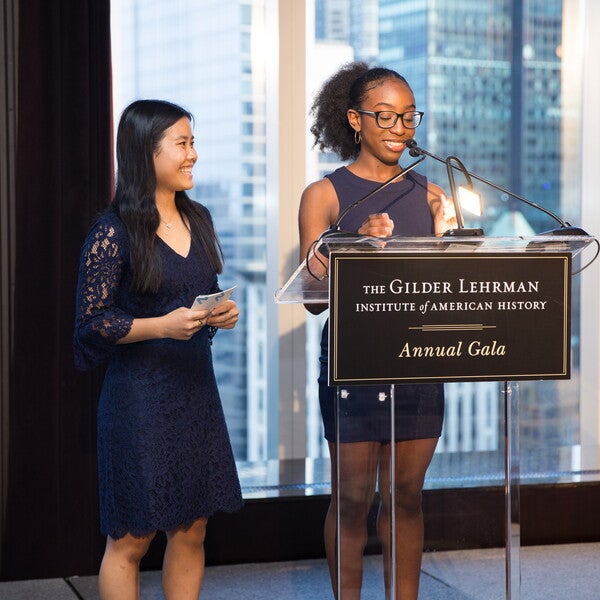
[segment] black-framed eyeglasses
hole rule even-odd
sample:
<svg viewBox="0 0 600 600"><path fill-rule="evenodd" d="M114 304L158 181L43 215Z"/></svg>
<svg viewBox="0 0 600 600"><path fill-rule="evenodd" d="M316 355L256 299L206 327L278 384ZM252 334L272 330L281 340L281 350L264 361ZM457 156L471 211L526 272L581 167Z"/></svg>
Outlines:
<svg viewBox="0 0 600 600"><path fill-rule="evenodd" d="M369 115L374 117L378 126L384 129L392 129L396 124L399 117L404 127L410 129L414 129L418 127L421 122L424 112L420 111L411 111L400 114L393 111L379 111L375 112L357 109L358 113Z"/></svg>

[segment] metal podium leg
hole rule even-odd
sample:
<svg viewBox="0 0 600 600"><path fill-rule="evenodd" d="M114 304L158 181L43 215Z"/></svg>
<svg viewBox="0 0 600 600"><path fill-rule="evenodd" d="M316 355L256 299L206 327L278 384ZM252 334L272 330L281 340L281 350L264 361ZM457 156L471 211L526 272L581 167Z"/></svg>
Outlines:
<svg viewBox="0 0 600 600"><path fill-rule="evenodd" d="M396 505L395 500L396 488L395 481L396 477L395 458L395 387L392 383L390 386L390 493L390 526L391 530L390 537L390 599L396 599L396 514L395 509Z"/></svg>
<svg viewBox="0 0 600 600"><path fill-rule="evenodd" d="M341 600L341 535L340 494L340 471L339 467L340 443L340 425L339 421L340 399L340 386L336 387L335 404L335 429L336 433L335 448L336 448L335 455L336 492L336 591L337 589L336 598Z"/></svg>
<svg viewBox="0 0 600 600"><path fill-rule="evenodd" d="M507 600L520 600L521 571L520 566L520 465L519 442L519 389L516 383L504 382L505 435L505 531L506 557L505 568L506 596Z"/></svg>

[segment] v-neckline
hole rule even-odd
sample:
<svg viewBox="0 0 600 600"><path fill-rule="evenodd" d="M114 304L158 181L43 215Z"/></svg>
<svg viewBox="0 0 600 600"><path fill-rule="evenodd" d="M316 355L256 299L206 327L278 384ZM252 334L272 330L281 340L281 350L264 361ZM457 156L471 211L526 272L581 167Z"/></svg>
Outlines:
<svg viewBox="0 0 600 600"><path fill-rule="evenodd" d="M156 234L159 240L174 254L180 258L184 260L185 260L190 256L192 245L191 236L190 239L190 243L187 252L188 253L184 255L180 253L176 250L163 239L160 235Z"/></svg>

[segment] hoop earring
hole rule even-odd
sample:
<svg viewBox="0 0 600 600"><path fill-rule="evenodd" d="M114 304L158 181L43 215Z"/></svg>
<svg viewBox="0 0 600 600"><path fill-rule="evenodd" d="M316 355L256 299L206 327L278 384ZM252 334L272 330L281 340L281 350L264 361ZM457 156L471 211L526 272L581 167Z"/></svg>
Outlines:
<svg viewBox="0 0 600 600"><path fill-rule="evenodd" d="M354 137L355 144L358 145L361 143L361 132L357 130L355 130Z"/></svg>

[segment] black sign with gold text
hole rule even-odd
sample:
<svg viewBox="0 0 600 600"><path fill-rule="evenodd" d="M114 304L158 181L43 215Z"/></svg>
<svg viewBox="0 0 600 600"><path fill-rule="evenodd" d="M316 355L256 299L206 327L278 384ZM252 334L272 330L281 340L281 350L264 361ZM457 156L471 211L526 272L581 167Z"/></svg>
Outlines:
<svg viewBox="0 0 600 600"><path fill-rule="evenodd" d="M489 380L568 379L570 375L570 285L571 255L566 253L523 252L515 253L399 253L331 252L330 259L329 385Z"/></svg>

